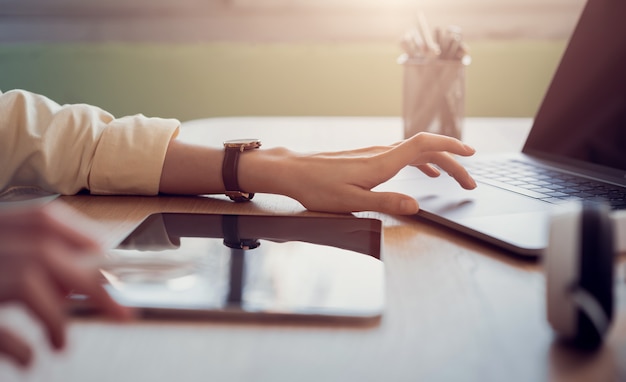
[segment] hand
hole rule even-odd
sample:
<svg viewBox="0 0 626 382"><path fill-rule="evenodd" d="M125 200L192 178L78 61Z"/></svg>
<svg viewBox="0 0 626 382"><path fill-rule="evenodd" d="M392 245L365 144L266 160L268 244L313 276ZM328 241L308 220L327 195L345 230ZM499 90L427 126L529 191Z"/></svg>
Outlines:
<svg viewBox="0 0 626 382"><path fill-rule="evenodd" d="M283 148L251 150L239 157L238 178L241 189L248 192L281 194L294 198L310 210L329 212L340 212L375 211L392 214L416 214L419 208L414 198L399 193L370 191L375 187L391 178L407 165L415 166L429 176L434 177L441 175L435 164L455 178L463 188L472 189L477 185L464 168L455 160L454 155L469 156L474 154L474 149L451 137L427 133L420 133L392 146L378 146L340 152L309 154L296 153ZM159 188L161 193L196 195L201 194L224 193L221 175L224 150L191 144L175 139L170 142L163 167Z"/></svg>
<svg viewBox="0 0 626 382"><path fill-rule="evenodd" d="M416 214L419 208L414 198L400 193L370 191L375 187L391 178L407 165L416 166L428 176L436 177L441 174L436 165L452 176L465 189L474 189L477 185L463 166L456 161L453 155L470 156L476 151L455 138L427 133L419 133L414 136L392 146L379 146L341 152L322 153L309 155L298 154L282 149L259 150L258 155L267 155L267 158L255 161L253 155L241 156L240 171L246 171L240 178L240 183L244 189L283 194L291 197L297 200L310 210L333 212L377 211L392 214Z"/></svg>
<svg viewBox="0 0 626 382"><path fill-rule="evenodd" d="M72 290L90 296L96 306L112 317L119 319L129 318L129 311L114 302L101 285L99 274L96 269L88 270L78 264L77 258L86 254L93 254L101 251L100 246L89 236L76 228L84 226L85 218L59 202L59 200L45 206L17 208L0 212L0 285L0 302L16 301L21 302L41 321L46 328L50 343L57 349L64 347L66 318L64 302L64 297ZM20 337L8 330L0 327L0 353L4 353L22 365L28 365L33 358L32 349Z"/></svg>

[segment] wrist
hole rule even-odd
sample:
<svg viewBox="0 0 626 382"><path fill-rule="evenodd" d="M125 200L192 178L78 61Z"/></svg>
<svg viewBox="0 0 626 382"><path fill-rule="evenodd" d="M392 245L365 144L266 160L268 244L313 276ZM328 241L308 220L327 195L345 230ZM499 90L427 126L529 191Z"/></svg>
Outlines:
<svg viewBox="0 0 626 382"><path fill-rule="evenodd" d="M272 148L270 149L259 149L248 152L241 156L239 160L239 184L242 190L247 192L280 194L290 196L289 188L289 184L294 182L294 178L291 170L294 159L297 155L285 148Z"/></svg>
<svg viewBox="0 0 626 382"><path fill-rule="evenodd" d="M239 184L239 161L241 156L248 151L257 149L262 145L259 139L238 139L224 142L224 157L222 163L222 179L226 195L232 200L236 202L243 202L250 201L254 196L254 192L247 192L242 189Z"/></svg>

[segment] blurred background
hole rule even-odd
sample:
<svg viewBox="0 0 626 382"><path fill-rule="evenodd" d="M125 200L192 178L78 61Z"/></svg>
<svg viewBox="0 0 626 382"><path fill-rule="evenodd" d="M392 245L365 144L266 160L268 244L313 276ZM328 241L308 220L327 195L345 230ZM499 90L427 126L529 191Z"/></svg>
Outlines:
<svg viewBox="0 0 626 382"><path fill-rule="evenodd" d="M417 11L424 11L431 27L453 25L461 26L473 61L467 69L466 115L474 116L530 117L535 113L584 4L584 0L106 0L0 0L0 90L20 88L43 94L60 103L88 103L97 105L119 116L139 113L185 120L217 116L309 115L330 116L400 116L402 103L402 68L396 61L401 52L399 41L406 30L416 25Z"/></svg>

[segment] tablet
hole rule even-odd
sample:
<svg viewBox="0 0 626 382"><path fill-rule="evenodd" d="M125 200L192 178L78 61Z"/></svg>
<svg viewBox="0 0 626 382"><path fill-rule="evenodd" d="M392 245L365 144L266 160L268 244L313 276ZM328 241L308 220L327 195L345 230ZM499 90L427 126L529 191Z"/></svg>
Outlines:
<svg viewBox="0 0 626 382"><path fill-rule="evenodd" d="M106 279L105 289L122 305L133 307L142 315L148 317L284 319L371 321L381 318L385 304L385 271L381 256L382 229L380 220L354 217L320 217L158 213L148 217L111 253L101 271Z"/></svg>

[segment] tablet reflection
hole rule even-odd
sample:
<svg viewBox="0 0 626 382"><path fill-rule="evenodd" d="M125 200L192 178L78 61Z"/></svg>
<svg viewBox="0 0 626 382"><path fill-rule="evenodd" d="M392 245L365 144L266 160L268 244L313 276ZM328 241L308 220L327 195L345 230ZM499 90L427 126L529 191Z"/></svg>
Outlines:
<svg viewBox="0 0 626 382"><path fill-rule="evenodd" d="M379 317L384 307L384 268L380 259L380 222L369 219L341 218L321 219L296 217L170 214L158 214L150 217L127 238L111 255L119 260L122 265L103 269L103 273L108 281L107 289L120 303L155 312L182 313L191 311L214 314L223 312L356 317ZM342 243L339 247L327 243Z"/></svg>

